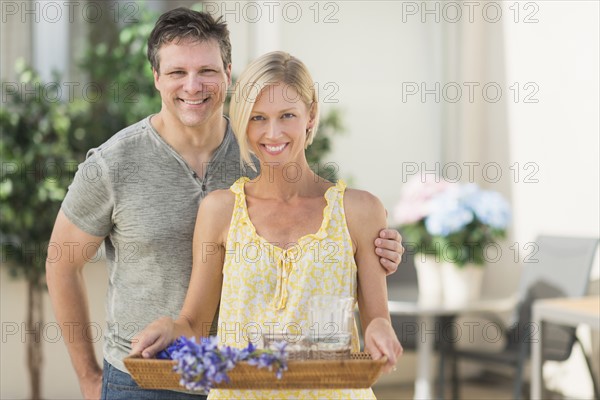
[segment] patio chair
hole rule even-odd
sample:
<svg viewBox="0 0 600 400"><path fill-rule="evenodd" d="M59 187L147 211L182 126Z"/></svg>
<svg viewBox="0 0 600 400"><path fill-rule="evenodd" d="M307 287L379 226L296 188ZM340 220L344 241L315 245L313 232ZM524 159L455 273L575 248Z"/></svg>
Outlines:
<svg viewBox="0 0 600 400"><path fill-rule="evenodd" d="M536 299L560 297L580 297L586 295L590 273L598 244L598 238L583 238L544 236L539 236L533 246L534 250L525 262L518 292L520 303L517 309L517 323L505 330L506 342L504 350L500 352L489 352L473 350L463 350L451 349L449 355L452 360L452 399L459 399L459 382L457 368L458 359L467 359L487 363L503 364L515 368L513 391L513 398L518 399L522 397L524 365L530 356L530 344L540 330L533 326L531 316L532 304ZM543 360L563 361L569 358L575 341L581 345L577 337L575 329L549 324L544 327ZM596 397L598 398L598 384L589 358L586 354L586 362L591 374ZM442 364L439 369L445 370Z"/></svg>

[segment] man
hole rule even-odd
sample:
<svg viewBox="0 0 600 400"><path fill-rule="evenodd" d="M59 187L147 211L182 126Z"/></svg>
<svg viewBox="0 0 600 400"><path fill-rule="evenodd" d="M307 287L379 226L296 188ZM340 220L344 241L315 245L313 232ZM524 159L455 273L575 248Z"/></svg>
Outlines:
<svg viewBox="0 0 600 400"><path fill-rule="evenodd" d="M164 315L176 317L183 303L191 271L193 230L199 202L212 190L228 188L241 174L254 176L253 171L240 168L239 149L227 120L223 115L223 104L231 78L231 48L227 25L207 14L181 8L162 14L148 40L148 57L153 69L155 85L161 96L162 104L160 112L126 128L98 147L91 150L79 169L59 212L50 242L70 257L55 257L47 262L47 280L52 303L85 398L189 398L198 399L197 395L173 392L140 390L127 373L122 361L131 349L131 338L153 320ZM104 369L100 368L94 354L92 344L85 334L89 321L87 298L82 273L90 248L98 248L103 241L105 246L109 277L106 305L108 324L104 346ZM395 271L403 250L397 232L385 229L376 241L382 265L391 272Z"/></svg>

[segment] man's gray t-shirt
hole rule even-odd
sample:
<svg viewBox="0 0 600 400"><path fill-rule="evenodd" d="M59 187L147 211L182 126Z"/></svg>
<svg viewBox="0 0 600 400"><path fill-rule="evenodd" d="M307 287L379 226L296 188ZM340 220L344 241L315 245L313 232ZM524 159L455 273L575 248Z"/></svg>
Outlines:
<svg viewBox="0 0 600 400"><path fill-rule="evenodd" d="M104 355L107 361L120 370L126 371L122 359L131 351L130 339L152 321L161 316L177 317L185 297L191 272L192 258L192 239L199 202L212 190L229 188L241 175L250 175L240 167L239 148L228 121L224 140L215 152L204 177L198 176L175 150L169 146L155 130L147 118L122 130L97 148L90 150L85 161L81 163L62 205L62 210L69 220L82 230L94 236L106 236L105 245L109 280L106 307L108 325L104 333ZM87 251L84 243L74 251Z"/></svg>

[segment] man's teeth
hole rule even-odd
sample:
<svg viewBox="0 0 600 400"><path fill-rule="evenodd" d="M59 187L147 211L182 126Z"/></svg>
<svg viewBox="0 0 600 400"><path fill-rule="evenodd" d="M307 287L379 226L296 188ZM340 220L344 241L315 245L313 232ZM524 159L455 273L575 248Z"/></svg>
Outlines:
<svg viewBox="0 0 600 400"><path fill-rule="evenodd" d="M202 104L207 99L199 100L194 100L196 101L182 99L183 102L187 104L194 105Z"/></svg>
<svg viewBox="0 0 600 400"><path fill-rule="evenodd" d="M270 152L277 152L282 151L286 144L282 144L278 146L275 146L265 145L266 149Z"/></svg>

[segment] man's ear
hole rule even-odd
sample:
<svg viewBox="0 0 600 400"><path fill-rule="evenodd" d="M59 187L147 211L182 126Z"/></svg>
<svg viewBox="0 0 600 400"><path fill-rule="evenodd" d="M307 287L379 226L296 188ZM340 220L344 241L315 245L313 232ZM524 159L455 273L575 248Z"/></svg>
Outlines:
<svg viewBox="0 0 600 400"><path fill-rule="evenodd" d="M227 67L225 71L225 72L227 76L228 87L231 86L232 82L231 66L231 62Z"/></svg>
<svg viewBox="0 0 600 400"><path fill-rule="evenodd" d="M157 90L158 90L157 83L158 85L159 76L160 74L153 68L152 67L152 71L154 79L154 85Z"/></svg>

